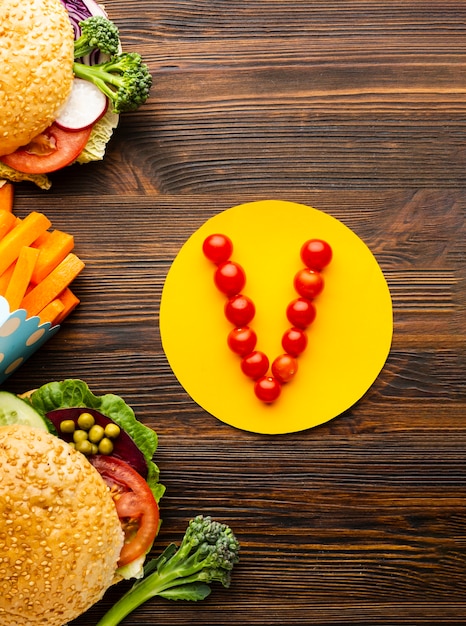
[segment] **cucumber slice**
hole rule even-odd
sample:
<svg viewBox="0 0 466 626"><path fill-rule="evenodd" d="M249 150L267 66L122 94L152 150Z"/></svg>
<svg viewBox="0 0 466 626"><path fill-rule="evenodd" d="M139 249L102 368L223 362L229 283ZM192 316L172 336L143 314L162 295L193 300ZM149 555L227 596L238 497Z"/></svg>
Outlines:
<svg viewBox="0 0 466 626"><path fill-rule="evenodd" d="M46 431L48 430L46 422L42 417L28 402L9 392L4 391L0 391L0 427L12 424L21 424L41 429Z"/></svg>

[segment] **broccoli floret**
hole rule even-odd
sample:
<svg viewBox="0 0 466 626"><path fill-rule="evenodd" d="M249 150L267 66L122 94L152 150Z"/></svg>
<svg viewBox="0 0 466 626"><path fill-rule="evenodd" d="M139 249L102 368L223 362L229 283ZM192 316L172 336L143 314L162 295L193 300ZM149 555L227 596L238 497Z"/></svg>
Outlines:
<svg viewBox="0 0 466 626"><path fill-rule="evenodd" d="M92 82L108 97L112 104L113 113L122 113L135 110L147 100L152 82L152 77L146 64L142 63L142 57L137 53L131 52L114 55L109 61L100 64L90 65L75 62L73 68L75 76Z"/></svg>
<svg viewBox="0 0 466 626"><path fill-rule="evenodd" d="M233 567L239 560L240 545L232 531L227 525L214 521L208 516L199 515L190 521L179 548L171 543L157 559L153 559L144 567L144 578L136 582L133 586L104 616L96 626L116 626L131 612L146 601L156 596L172 600L202 600L211 593L209 583L216 581L221 583L224 587L229 587Z"/></svg>
<svg viewBox="0 0 466 626"><path fill-rule="evenodd" d="M115 24L102 16L92 16L78 23L82 32L74 45L74 58L78 59L97 49L104 53L111 55L116 55L119 51L120 43L119 30Z"/></svg>

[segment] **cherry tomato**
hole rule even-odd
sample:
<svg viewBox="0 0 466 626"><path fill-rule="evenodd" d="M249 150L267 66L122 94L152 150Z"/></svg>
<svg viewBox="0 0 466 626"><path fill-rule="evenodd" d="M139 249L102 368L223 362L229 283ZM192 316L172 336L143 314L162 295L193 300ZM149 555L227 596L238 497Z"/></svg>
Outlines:
<svg viewBox="0 0 466 626"><path fill-rule="evenodd" d="M301 259L308 268L313 270L320 271L329 264L332 258L332 250L329 244L325 241L318 239L311 239L303 244L300 253Z"/></svg>
<svg viewBox="0 0 466 626"><path fill-rule="evenodd" d="M321 274L317 271L308 268L304 268L296 273L294 280L294 286L299 295L303 297L311 300L320 294L324 287L324 281Z"/></svg>
<svg viewBox="0 0 466 626"><path fill-rule="evenodd" d="M53 124L29 144L8 155L1 156L0 160L7 165L23 173L38 174L46 174L62 168L72 163L83 150L88 140L92 130L92 126L78 131L67 131Z"/></svg>
<svg viewBox="0 0 466 626"><path fill-rule="evenodd" d="M237 294L228 300L225 306L225 315L228 320L237 327L244 326L250 323L254 317L255 313L255 306L251 299L241 294Z"/></svg>
<svg viewBox="0 0 466 626"><path fill-rule="evenodd" d="M265 353L258 351L254 351L245 356L241 361L241 369L246 376L255 380L259 379L265 375L269 367L269 360Z"/></svg>
<svg viewBox="0 0 466 626"><path fill-rule="evenodd" d="M235 353L243 357L251 353L255 348L257 341L257 336L253 329L247 326L243 327L235 328L228 334L227 342L230 349Z"/></svg>
<svg viewBox="0 0 466 626"><path fill-rule="evenodd" d="M304 329L314 321L316 314L316 309L313 303L305 298L301 297L292 301L288 306L286 311L287 319L292 325L302 329Z"/></svg>
<svg viewBox="0 0 466 626"><path fill-rule="evenodd" d="M282 346L285 352L295 357L302 353L306 349L307 345L307 337L301 328L292 327L285 332L282 338Z"/></svg>
<svg viewBox="0 0 466 626"><path fill-rule="evenodd" d="M157 534L159 526L159 511L157 503L147 483L136 471L123 461L111 456L96 455L88 458L89 460L100 474L108 486L113 497L118 515L125 535L125 541L120 555L119 566L126 565L145 553L151 546Z"/></svg>
<svg viewBox="0 0 466 626"><path fill-rule="evenodd" d="M258 379L254 386L254 391L257 398L266 403L271 403L275 401L279 396L281 392L281 385L279 381L275 378L271 376L264 376Z"/></svg>
<svg viewBox="0 0 466 626"><path fill-rule="evenodd" d="M242 290L246 281L246 277L244 271L240 265L231 261L227 261L220 264L217 268L214 275L214 281L218 289L223 293L230 297L239 294Z"/></svg>
<svg viewBox="0 0 466 626"><path fill-rule="evenodd" d="M290 381L294 377L296 373L298 368L298 364L297 359L289 354L286 353L279 356L273 361L271 369L273 376L281 383L285 383Z"/></svg>
<svg viewBox="0 0 466 626"><path fill-rule="evenodd" d="M205 239L203 245L203 252L207 259L218 265L219 264L228 261L233 251L233 245L231 240L226 236L222 234L212 234Z"/></svg>

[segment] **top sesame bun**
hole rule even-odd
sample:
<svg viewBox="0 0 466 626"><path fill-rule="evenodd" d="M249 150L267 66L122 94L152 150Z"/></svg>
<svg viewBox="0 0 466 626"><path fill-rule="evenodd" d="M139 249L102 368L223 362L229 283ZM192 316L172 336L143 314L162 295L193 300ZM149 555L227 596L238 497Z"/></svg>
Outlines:
<svg viewBox="0 0 466 626"><path fill-rule="evenodd" d="M19 624L61 626L77 617L101 598L106 590L114 581L114 576L123 542L123 534L115 506L107 486L99 474L82 454L57 437L44 431L20 425L0 426L0 625L15 626Z"/></svg>
<svg viewBox="0 0 466 626"><path fill-rule="evenodd" d="M0 77L0 156L13 152L19 147L27 144L50 125L56 117L56 112L69 96L73 79L74 35L67 11L59 0L0 0L0 65L2 69Z"/></svg>

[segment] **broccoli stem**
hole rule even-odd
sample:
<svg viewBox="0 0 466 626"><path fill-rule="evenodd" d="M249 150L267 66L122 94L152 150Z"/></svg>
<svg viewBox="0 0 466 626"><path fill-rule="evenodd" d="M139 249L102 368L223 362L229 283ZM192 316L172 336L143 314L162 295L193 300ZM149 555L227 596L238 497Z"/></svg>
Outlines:
<svg viewBox="0 0 466 626"><path fill-rule="evenodd" d="M120 75L113 74L102 70L97 66L88 66L88 65L75 62L73 68L75 76L79 78L87 80L94 83L112 102L116 99L116 92L109 87L108 84L118 87L122 86L124 83Z"/></svg>
<svg viewBox="0 0 466 626"><path fill-rule="evenodd" d="M109 610L97 624L96 626L115 626L120 623L123 619L142 604L159 593L162 588L155 584L151 579L153 574L146 579L134 586L121 597Z"/></svg>
<svg viewBox="0 0 466 626"><path fill-rule="evenodd" d="M83 64L75 61L73 65L73 70L76 77L87 80L95 84L111 101L115 114L135 110L146 101L152 81L152 77L146 64L142 62L140 55L136 53L123 53L112 57L109 61L100 64L92 65Z"/></svg>
<svg viewBox="0 0 466 626"><path fill-rule="evenodd" d="M115 626L119 623L134 610L147 601L171 588L198 582L197 574L179 579L177 570L171 571L161 574L156 571L141 581L136 582L108 611L98 623L96 626ZM199 585L190 588L189 598L180 597L180 599L202 600L211 592L210 588L207 584L201 583ZM177 599L175 593L172 599Z"/></svg>

